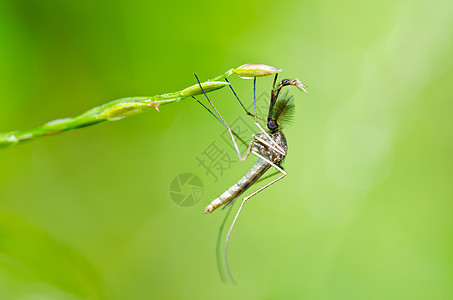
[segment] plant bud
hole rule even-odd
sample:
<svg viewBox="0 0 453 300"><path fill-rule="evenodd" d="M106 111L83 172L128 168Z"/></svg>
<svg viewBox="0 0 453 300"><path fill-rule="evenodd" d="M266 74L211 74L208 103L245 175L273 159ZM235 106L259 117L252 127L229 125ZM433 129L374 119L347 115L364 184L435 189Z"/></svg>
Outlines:
<svg viewBox="0 0 453 300"><path fill-rule="evenodd" d="M242 78L248 79L256 77L259 77L271 75L278 73L282 71L281 69L266 65L262 64L245 64L237 68L233 69L233 72Z"/></svg>

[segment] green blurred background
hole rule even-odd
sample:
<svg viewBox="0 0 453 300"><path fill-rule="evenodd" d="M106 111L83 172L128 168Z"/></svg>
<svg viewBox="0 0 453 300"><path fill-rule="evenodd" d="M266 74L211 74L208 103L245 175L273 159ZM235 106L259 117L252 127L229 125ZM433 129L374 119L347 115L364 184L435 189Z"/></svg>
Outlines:
<svg viewBox="0 0 453 300"><path fill-rule="evenodd" d="M203 81L245 63L263 63L283 68L282 77L297 77L310 87L308 96L293 90L297 108L295 121L285 131L290 149L285 164L288 178L252 199L245 207L231 240L230 261L238 286L223 285L216 271L215 246L218 229L225 211L204 216L202 208L244 174L254 161L234 164L216 183L195 160L215 140L235 159L235 153L219 138L224 131L218 122L193 101L188 100L121 121L93 126L17 146L0 152L0 299L415 299L453 299L452 139L453 87L453 1L254 1L94 1L4 0L0 2L0 131L27 129L57 118L74 116L94 106L125 96L155 95L179 90L195 83L194 71ZM169 184L176 175L186 172L198 174L205 186L203 199L190 209L176 206L169 197ZM210 94L229 123L244 113L227 88ZM252 102L252 81L231 77L231 81L246 105ZM258 79L258 93L269 92L271 78Z"/></svg>

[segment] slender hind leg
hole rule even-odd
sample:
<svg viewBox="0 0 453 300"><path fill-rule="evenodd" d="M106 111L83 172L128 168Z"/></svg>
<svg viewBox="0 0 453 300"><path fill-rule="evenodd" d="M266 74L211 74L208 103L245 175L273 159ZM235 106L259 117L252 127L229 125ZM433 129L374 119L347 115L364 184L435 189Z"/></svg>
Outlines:
<svg viewBox="0 0 453 300"><path fill-rule="evenodd" d="M238 210L226 236L224 250L224 259L225 269L228 277L234 284L234 280L232 276L230 271L228 262L227 255L229 240L230 236L244 205L246 201L257 194L278 181L284 178L288 174L284 170L260 154L254 151L252 151L253 154L269 163L282 174L280 177L272 181L259 189L248 196L244 198Z"/></svg>
<svg viewBox="0 0 453 300"><path fill-rule="evenodd" d="M222 255L222 242L223 230L226 224L226 222L229 216L232 211L233 206L231 206L228 210L222 222L218 232L216 248L216 253L217 267L220 275L222 279L222 281L226 283L226 282L231 279L226 275L227 273L224 269Z"/></svg>

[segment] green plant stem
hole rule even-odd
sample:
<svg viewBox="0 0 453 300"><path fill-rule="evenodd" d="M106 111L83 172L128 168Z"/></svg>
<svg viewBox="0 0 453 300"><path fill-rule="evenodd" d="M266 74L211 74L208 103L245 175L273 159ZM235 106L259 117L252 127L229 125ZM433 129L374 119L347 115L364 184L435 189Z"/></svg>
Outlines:
<svg viewBox="0 0 453 300"><path fill-rule="evenodd" d="M278 73L281 69L261 64L245 64L237 68L231 69L221 75L200 84L196 84L183 90L171 93L149 97L128 97L112 101L100 106L95 107L76 117L54 120L36 128L25 130L0 133L0 148L4 148L41 137L61 133L70 130L89 126L108 121L115 121L130 116L142 113L154 108L158 110L161 105L180 101L186 98L213 91L229 85L227 81L219 81L232 75L236 74L242 78L252 78L266 76Z"/></svg>
<svg viewBox="0 0 453 300"><path fill-rule="evenodd" d="M93 108L80 115L73 118L58 119L32 129L15 131L0 133L0 148L4 148L28 141L36 139L40 137L58 134L70 130L89 126L108 121L115 121L130 116L142 113L154 108L158 110L159 106L175 102L203 93L197 84L183 90L171 93L149 97L129 97L116 100L107 103ZM221 75L207 81L201 84L205 92L215 91L229 84L217 81L227 77L234 73L232 68L230 70Z"/></svg>

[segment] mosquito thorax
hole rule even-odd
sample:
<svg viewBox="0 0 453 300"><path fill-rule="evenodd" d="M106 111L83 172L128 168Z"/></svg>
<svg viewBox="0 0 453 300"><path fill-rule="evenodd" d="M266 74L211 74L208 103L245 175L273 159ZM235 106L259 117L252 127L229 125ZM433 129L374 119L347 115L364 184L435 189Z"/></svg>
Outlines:
<svg viewBox="0 0 453 300"><path fill-rule="evenodd" d="M276 131L274 132L269 132L266 134L263 132L259 132L252 135L255 140L253 144L253 148L260 153L275 163L278 163L282 161L285 156L275 150L275 146L270 142L268 136L273 140L286 152L287 150L287 146L286 139L284 135L281 131Z"/></svg>

